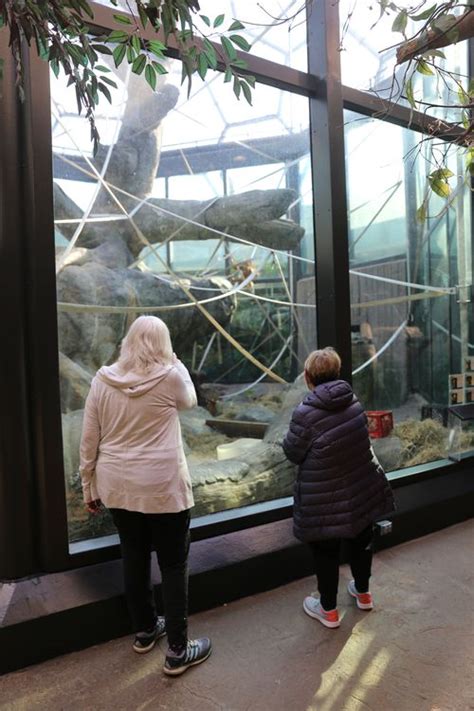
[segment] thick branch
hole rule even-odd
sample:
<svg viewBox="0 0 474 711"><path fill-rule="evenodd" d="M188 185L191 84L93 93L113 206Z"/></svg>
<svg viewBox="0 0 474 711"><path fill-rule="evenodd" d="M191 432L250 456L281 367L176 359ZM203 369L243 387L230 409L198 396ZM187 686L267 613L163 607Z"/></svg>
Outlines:
<svg viewBox="0 0 474 711"><path fill-rule="evenodd" d="M397 64L401 64L414 58L418 55L433 49L437 49L451 45L474 37L474 9L469 9L461 16L453 19L451 26L447 26L443 31L437 30L430 30L421 34L420 36L403 43L397 49ZM456 32L456 38L454 41L450 31Z"/></svg>
<svg viewBox="0 0 474 711"><path fill-rule="evenodd" d="M296 198L296 192L286 189L273 190L257 190L217 199L211 202L186 200L150 199L137 213L135 219L140 229L150 242L159 243L173 235L173 240L205 240L219 237L219 231L249 240L256 244L283 249L295 249L304 234L304 229L292 221L275 219L286 213L289 206ZM135 235L129 247L136 255L144 247Z"/></svg>

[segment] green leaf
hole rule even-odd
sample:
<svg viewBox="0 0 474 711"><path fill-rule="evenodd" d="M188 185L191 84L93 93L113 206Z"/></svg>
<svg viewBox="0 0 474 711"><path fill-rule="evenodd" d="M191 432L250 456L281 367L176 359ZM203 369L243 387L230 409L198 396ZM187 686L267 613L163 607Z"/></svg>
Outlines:
<svg viewBox="0 0 474 711"><path fill-rule="evenodd" d="M168 73L168 70L162 65L155 61L152 61L152 64L155 69L155 71L159 74L163 75Z"/></svg>
<svg viewBox="0 0 474 711"><path fill-rule="evenodd" d="M157 80L157 76L154 68L151 64L147 64L146 68L145 69L145 78L148 83L154 92L156 88Z"/></svg>
<svg viewBox="0 0 474 711"><path fill-rule="evenodd" d="M219 14L215 19L213 25L214 28L216 28L222 25L224 21L225 17L225 15L223 14Z"/></svg>
<svg viewBox="0 0 474 711"><path fill-rule="evenodd" d="M200 17L205 23L208 27L211 27L211 22L208 16L202 15L200 15Z"/></svg>
<svg viewBox="0 0 474 711"><path fill-rule="evenodd" d="M466 169L470 171L472 173L474 170L474 148L471 148L467 150L466 157Z"/></svg>
<svg viewBox="0 0 474 711"><path fill-rule="evenodd" d="M421 56L424 57L428 58L433 57L438 57L444 59L446 59L445 53L440 50L436 49L432 49L423 53Z"/></svg>
<svg viewBox="0 0 474 711"><path fill-rule="evenodd" d="M117 86L116 82L108 77L104 76L101 76L100 80L103 82L104 82L116 89L117 87Z"/></svg>
<svg viewBox="0 0 474 711"><path fill-rule="evenodd" d="M127 47L127 60L129 64L132 64L135 59L137 55L134 48L133 48L132 44L128 44Z"/></svg>
<svg viewBox="0 0 474 711"><path fill-rule="evenodd" d="M470 98L469 96L462 86L458 86L458 94L459 100L462 105L465 105L470 103Z"/></svg>
<svg viewBox="0 0 474 711"><path fill-rule="evenodd" d="M418 21L425 20L431 17L431 16L438 6L435 4L428 9L417 15L410 14L410 18L415 21L417 22Z"/></svg>
<svg viewBox="0 0 474 711"><path fill-rule="evenodd" d="M112 104L112 98L111 94L109 90L105 85L100 82L98 84L98 88L104 95L111 104Z"/></svg>
<svg viewBox="0 0 474 711"><path fill-rule="evenodd" d="M450 193L451 193L451 189L448 183L444 181L440 180L430 180L430 185L432 190L439 196L443 198L449 197Z"/></svg>
<svg viewBox="0 0 474 711"><path fill-rule="evenodd" d="M141 45L140 38L135 34L134 34L131 39L131 43L136 53L139 54L141 50Z"/></svg>
<svg viewBox="0 0 474 711"><path fill-rule="evenodd" d="M444 180L448 179L454 175L454 174L450 169L446 168L442 168L435 171L433 171L430 175L430 177L434 179L440 179Z"/></svg>
<svg viewBox="0 0 474 711"><path fill-rule="evenodd" d="M60 69L59 64L57 60L52 60L50 63L51 68L56 78L59 76Z"/></svg>
<svg viewBox="0 0 474 711"><path fill-rule="evenodd" d="M393 32L399 32L404 34L406 29L408 17L406 10L402 10L397 16L394 21L391 28Z"/></svg>
<svg viewBox="0 0 474 711"><path fill-rule="evenodd" d="M243 81L241 81L241 85L242 91L249 105L252 105L252 94L251 89L248 84Z"/></svg>
<svg viewBox="0 0 474 711"><path fill-rule="evenodd" d="M138 3L137 4L138 10L141 23L145 30L149 19L142 4L140 2Z"/></svg>
<svg viewBox="0 0 474 711"><path fill-rule="evenodd" d="M125 56L126 50L127 48L125 44L118 44L113 51L113 55L115 66L118 68L122 62Z"/></svg>
<svg viewBox="0 0 474 711"><path fill-rule="evenodd" d="M98 71L106 73L110 73L111 71L112 70L108 67L104 65L95 65L94 69Z"/></svg>
<svg viewBox="0 0 474 711"><path fill-rule="evenodd" d="M252 88L255 88L256 78L255 76L249 75L242 78L246 81Z"/></svg>
<svg viewBox="0 0 474 711"><path fill-rule="evenodd" d="M128 41L129 35L125 32L121 30L113 30L108 36L105 41L112 43L122 43Z"/></svg>
<svg viewBox="0 0 474 711"><path fill-rule="evenodd" d="M434 73L427 63L423 60L419 60L416 64L416 70L420 73L424 75L434 75Z"/></svg>
<svg viewBox="0 0 474 711"><path fill-rule="evenodd" d="M166 49L166 45L158 40L148 40L148 48L151 53L160 58L164 57L163 53Z"/></svg>
<svg viewBox="0 0 474 711"><path fill-rule="evenodd" d="M229 26L228 31L234 31L241 30L245 29L245 25L243 25L240 21L236 20L234 20L234 22Z"/></svg>
<svg viewBox="0 0 474 711"><path fill-rule="evenodd" d="M205 39L203 43L205 49L205 53L207 57L209 65L212 69L216 69L218 64L218 60L216 52L212 44L209 40Z"/></svg>
<svg viewBox="0 0 474 711"><path fill-rule="evenodd" d="M237 76L234 76L233 91L238 100L240 97L241 89L241 85L239 80Z"/></svg>
<svg viewBox="0 0 474 711"><path fill-rule="evenodd" d="M431 24L433 29L437 30L441 33L448 33L451 29L453 25L457 22L457 17L453 14L442 14L435 19Z"/></svg>
<svg viewBox="0 0 474 711"><path fill-rule="evenodd" d="M237 53L232 43L225 36L221 36L221 43L224 51L230 61L233 61L237 59Z"/></svg>
<svg viewBox="0 0 474 711"><path fill-rule="evenodd" d="M144 54L140 54L133 62L132 67L132 72L138 75L140 75L143 71L145 67L146 63L146 57Z"/></svg>
<svg viewBox="0 0 474 711"><path fill-rule="evenodd" d="M130 17L124 15L114 14L113 17L115 21L121 24L128 25L132 25L132 22Z"/></svg>
<svg viewBox="0 0 474 711"><path fill-rule="evenodd" d="M198 73L202 80L204 80L208 69L208 61L206 56L204 53L200 53L198 57L197 69Z"/></svg>
<svg viewBox="0 0 474 711"><path fill-rule="evenodd" d="M83 65L83 66L87 66L88 62L88 58L84 51L80 47L69 42L66 42L64 46L66 51L75 63Z"/></svg>
<svg viewBox="0 0 474 711"><path fill-rule="evenodd" d="M227 83L231 81L233 76L232 70L228 67L225 72L224 77L224 83Z"/></svg>
<svg viewBox="0 0 474 711"><path fill-rule="evenodd" d="M112 55L112 50L108 47L106 45L100 44L92 44L91 47L98 53L110 56Z"/></svg>
<svg viewBox="0 0 474 711"><path fill-rule="evenodd" d="M236 45L241 49L246 52L248 52L251 48L251 46L245 38L240 35L230 35L229 39Z"/></svg>
<svg viewBox="0 0 474 711"><path fill-rule="evenodd" d="M405 91L407 99L411 107L414 109L416 108L416 102L414 97L413 86L413 81L411 76L405 83Z"/></svg>
<svg viewBox="0 0 474 711"><path fill-rule="evenodd" d="M78 2L81 7L86 14L92 19L94 18L94 14L89 4L86 0L78 0Z"/></svg>
<svg viewBox="0 0 474 711"><path fill-rule="evenodd" d="M422 204L416 211L416 221L420 223L421 223L425 222L427 215L427 205L425 201L424 200Z"/></svg>

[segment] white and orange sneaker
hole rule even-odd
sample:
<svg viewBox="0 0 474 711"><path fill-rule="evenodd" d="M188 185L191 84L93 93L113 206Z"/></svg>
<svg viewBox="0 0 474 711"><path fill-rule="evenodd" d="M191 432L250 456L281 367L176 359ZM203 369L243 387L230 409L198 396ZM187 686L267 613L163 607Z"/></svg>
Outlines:
<svg viewBox="0 0 474 711"><path fill-rule="evenodd" d="M304 611L311 617L318 620L325 626L329 628L336 628L340 626L339 614L337 609L326 611L322 606L319 599L313 595L305 597L303 604Z"/></svg>
<svg viewBox="0 0 474 711"><path fill-rule="evenodd" d="M355 598L358 608L362 610L372 610L374 606L371 592L360 593L356 590L354 579L348 583L348 591L351 596Z"/></svg>

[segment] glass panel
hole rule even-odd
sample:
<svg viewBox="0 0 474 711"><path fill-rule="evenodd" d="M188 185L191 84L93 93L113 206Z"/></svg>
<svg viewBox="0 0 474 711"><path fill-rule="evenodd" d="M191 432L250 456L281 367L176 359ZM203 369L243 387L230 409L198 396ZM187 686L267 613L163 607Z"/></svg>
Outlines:
<svg viewBox="0 0 474 711"><path fill-rule="evenodd" d="M215 19L220 13L225 14L225 21L220 29L230 26L235 17L245 24L246 29L240 32L252 45L251 54L303 71L307 71L306 19L304 4L301 0L268 0L263 3L252 3L247 0L220 0L218 4L213 0L200 0L200 14ZM197 15L195 19L195 26L213 41L212 31ZM127 12L130 5L135 5L127 0L119 0L117 5ZM116 9L115 5L109 0L98 0L99 4L105 5Z"/></svg>
<svg viewBox="0 0 474 711"><path fill-rule="evenodd" d="M472 234L469 205L470 194L463 178L463 156L454 149L448 149L448 165L459 178L455 187L457 198L450 207L436 195L429 198L428 219L423 224L416 221L416 210L424 198L430 164L422 154L414 165L409 157L421 136L405 129L346 111L346 164L350 233L351 300L353 348L354 387L366 408L376 413L370 419L374 427L383 425L385 410L389 436L374 440L375 449L386 468L391 470L446 457L449 449L447 424L449 404L464 397L464 389L453 396L449 383L450 374L462 373L467 356L474 353L472 308L466 301L466 291L458 285L472 285Z"/></svg>
<svg viewBox="0 0 474 711"><path fill-rule="evenodd" d="M199 392L199 407L180 416L196 501L195 516L290 495L293 471L275 442L280 441L302 385L291 386L309 349L315 348L316 334L311 185L307 99L258 85L253 108L237 100L219 75L205 84L195 83L189 100L180 84L180 62L171 62L157 94L153 94L143 80L123 70L116 72L119 89L113 92L113 105L101 104L98 117L102 141L97 157L92 157L87 121L75 114L74 101L62 78L52 80L52 111L59 323L64 455L71 541L111 532L111 522L105 517L90 518L83 510L78 475L78 451L84 402L93 375L100 366L116 361L120 340L135 316L126 307L156 313L169 324L176 352L194 374ZM205 313L197 309L189 293L202 302Z"/></svg>

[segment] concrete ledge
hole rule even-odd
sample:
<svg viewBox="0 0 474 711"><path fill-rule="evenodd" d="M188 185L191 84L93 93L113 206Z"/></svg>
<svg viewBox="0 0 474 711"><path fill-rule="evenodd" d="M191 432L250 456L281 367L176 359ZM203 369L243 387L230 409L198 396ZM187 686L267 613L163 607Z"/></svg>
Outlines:
<svg viewBox="0 0 474 711"><path fill-rule="evenodd" d="M4 673L62 654L87 647L129 633L130 628L122 591L121 561L112 561L75 570L43 576L0 586L0 671ZM306 548L293 538L291 521L287 519L193 543L190 558L190 613L205 610L248 595L267 590L311 574L311 560ZM378 549L385 548L427 534L471 517L474 503L474 481L470 467L465 466L446 476L433 475L432 479L399 485L394 489L398 508L392 534L378 539ZM159 600L160 576L156 564L152 571Z"/></svg>

